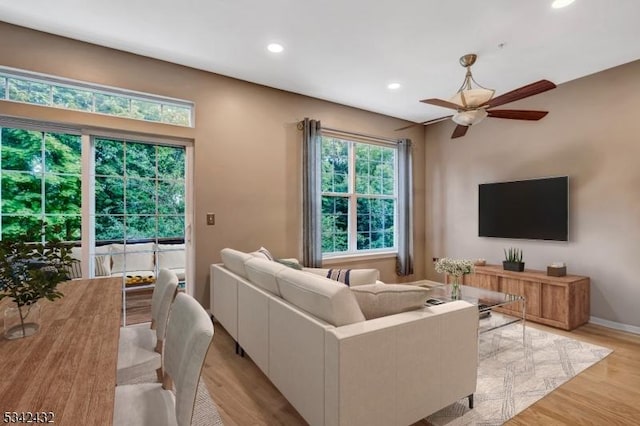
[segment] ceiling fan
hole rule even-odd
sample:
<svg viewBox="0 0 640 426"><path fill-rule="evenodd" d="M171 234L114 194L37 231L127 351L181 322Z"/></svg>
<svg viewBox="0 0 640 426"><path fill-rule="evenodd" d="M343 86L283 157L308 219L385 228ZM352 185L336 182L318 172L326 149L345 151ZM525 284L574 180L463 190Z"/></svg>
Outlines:
<svg viewBox="0 0 640 426"><path fill-rule="evenodd" d="M485 88L476 82L471 73L471 68L478 56L474 54L468 54L460 57L460 64L467 69L466 75L460 89L449 101L435 98L425 99L420 102L455 110L455 114L419 123L421 125L434 123L451 118L457 125L452 135L452 139L464 136L470 126L477 124L487 117L520 120L529 120L536 121L541 119L548 114L548 111L518 110L493 109L493 108L547 91L557 86L548 80L541 80L503 94L494 98L495 90ZM396 130L403 130L416 125L414 124Z"/></svg>

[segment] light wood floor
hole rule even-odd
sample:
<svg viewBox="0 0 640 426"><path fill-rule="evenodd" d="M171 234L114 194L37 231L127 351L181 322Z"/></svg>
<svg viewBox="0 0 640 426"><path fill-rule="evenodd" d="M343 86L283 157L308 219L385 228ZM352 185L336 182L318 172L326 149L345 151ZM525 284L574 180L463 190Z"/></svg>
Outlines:
<svg viewBox="0 0 640 426"><path fill-rule="evenodd" d="M539 328L613 349L614 353L577 376L509 421L508 425L637 425L640 418L640 336L621 332L589 324L571 332L567 332L543 326L527 323ZM216 322L213 342L206 359L203 374L206 384L226 426L263 425L303 425L307 423L301 417L249 358L235 355L235 343L220 324ZM415 425L429 425L425 420Z"/></svg>
<svg viewBox="0 0 640 426"><path fill-rule="evenodd" d="M128 291L125 300L126 321L127 325L131 325L151 321L151 301L153 289L143 289L145 290Z"/></svg>

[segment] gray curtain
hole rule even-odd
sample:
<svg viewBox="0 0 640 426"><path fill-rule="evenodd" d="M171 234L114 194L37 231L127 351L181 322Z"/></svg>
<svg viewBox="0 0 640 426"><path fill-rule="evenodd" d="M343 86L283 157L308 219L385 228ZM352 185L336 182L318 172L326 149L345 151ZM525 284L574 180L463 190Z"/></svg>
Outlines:
<svg viewBox="0 0 640 426"><path fill-rule="evenodd" d="M412 191L413 187L412 152L412 144L410 139L402 139L398 141L398 236L398 252L396 266L396 271L399 276L404 276L413 274L413 196Z"/></svg>
<svg viewBox="0 0 640 426"><path fill-rule="evenodd" d="M321 239L322 234L321 225L321 121L311 120L305 117L303 131L303 183L304 187L303 206L303 265L307 267L322 267Z"/></svg>

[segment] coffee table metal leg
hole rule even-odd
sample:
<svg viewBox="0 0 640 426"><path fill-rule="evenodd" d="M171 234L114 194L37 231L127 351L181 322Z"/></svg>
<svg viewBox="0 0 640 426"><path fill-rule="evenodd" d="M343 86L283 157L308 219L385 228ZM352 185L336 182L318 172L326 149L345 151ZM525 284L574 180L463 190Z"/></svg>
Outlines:
<svg viewBox="0 0 640 426"><path fill-rule="evenodd" d="M526 320L526 299L524 299L522 303L523 303L522 317L522 321L523 341L523 346L525 346L525 334L526 330L525 326Z"/></svg>

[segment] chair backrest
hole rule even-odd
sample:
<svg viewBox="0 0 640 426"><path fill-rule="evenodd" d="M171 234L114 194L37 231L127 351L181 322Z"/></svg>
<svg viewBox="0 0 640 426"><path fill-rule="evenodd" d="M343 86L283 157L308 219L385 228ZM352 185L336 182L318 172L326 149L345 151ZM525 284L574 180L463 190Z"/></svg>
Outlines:
<svg viewBox="0 0 640 426"><path fill-rule="evenodd" d="M176 294L178 286L178 279L175 273L166 269L160 269L156 281L152 296L151 309L152 323L156 331L157 340L160 342L164 340L165 336L167 321L172 302Z"/></svg>
<svg viewBox="0 0 640 426"><path fill-rule="evenodd" d="M179 426L189 426L193 415L196 394L202 368L214 331L212 323L204 308L193 298L183 293L179 293L176 297L172 307L167 327L164 355L165 374L168 374L173 381L174 385L176 405L176 419Z"/></svg>

